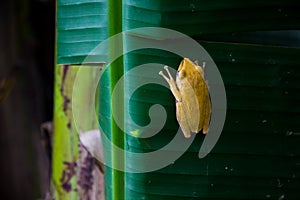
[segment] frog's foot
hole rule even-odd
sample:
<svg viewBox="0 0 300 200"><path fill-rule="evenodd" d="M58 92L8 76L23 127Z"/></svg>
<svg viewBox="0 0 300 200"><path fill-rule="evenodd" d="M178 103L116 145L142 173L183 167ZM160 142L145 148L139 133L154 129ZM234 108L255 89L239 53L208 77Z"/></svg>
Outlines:
<svg viewBox="0 0 300 200"><path fill-rule="evenodd" d="M166 71L169 77L165 76L163 72L161 71L160 70L159 75L160 75L170 84L168 85L172 85L169 83L173 82L174 82L174 81L169 71L168 66L164 66L164 68Z"/></svg>
<svg viewBox="0 0 300 200"><path fill-rule="evenodd" d="M163 71L160 71L159 74L160 75L169 83L169 78L168 77L164 75Z"/></svg>

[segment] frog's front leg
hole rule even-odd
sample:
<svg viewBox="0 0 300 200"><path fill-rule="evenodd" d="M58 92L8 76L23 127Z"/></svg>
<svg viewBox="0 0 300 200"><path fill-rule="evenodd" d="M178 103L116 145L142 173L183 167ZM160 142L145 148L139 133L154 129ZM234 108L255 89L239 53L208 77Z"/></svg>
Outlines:
<svg viewBox="0 0 300 200"><path fill-rule="evenodd" d="M167 72L169 76L169 78L162 73L164 72L160 71L159 73L167 82L169 84L171 91L173 94L176 100L176 113L177 119L185 137L188 138L191 136L191 132L186 113L182 99L181 94L176 84L169 71L167 66L164 67L164 68Z"/></svg>
<svg viewBox="0 0 300 200"><path fill-rule="evenodd" d="M166 77L162 71L159 72L159 76L160 75L166 80L170 87L171 91L173 94L177 102L180 102L182 100L180 92L176 85L176 84L170 73L168 69L168 66L165 66L164 69L165 69L169 76L169 79L167 76Z"/></svg>

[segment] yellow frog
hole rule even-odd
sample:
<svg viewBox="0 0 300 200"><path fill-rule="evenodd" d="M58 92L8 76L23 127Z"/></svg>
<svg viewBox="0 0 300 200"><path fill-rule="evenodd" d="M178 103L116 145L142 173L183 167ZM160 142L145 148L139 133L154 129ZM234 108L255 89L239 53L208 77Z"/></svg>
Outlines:
<svg viewBox="0 0 300 200"><path fill-rule="evenodd" d="M183 132L185 137L188 138L191 136L191 132L198 133L202 129L203 134L208 134L211 111L211 105L208 88L205 81L204 76L204 72L202 67L195 64L187 58L184 58L180 64L176 77L176 83L170 73L167 65L164 68L168 74L169 78L163 74L162 70L159 73L168 83L173 94L176 100L176 112L177 120Z"/></svg>

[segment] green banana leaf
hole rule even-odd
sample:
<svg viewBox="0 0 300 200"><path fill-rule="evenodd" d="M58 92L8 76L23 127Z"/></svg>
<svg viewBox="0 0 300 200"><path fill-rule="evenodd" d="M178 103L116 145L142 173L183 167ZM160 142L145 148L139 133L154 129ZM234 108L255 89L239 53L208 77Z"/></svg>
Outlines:
<svg viewBox="0 0 300 200"><path fill-rule="evenodd" d="M256 199L284 197L290 199L300 198L297 189L300 185L298 164L300 152L299 143L300 117L299 94L300 88L298 63L300 54L300 49L295 48L229 43L198 41L206 49L216 63L224 81L227 95L227 115L225 125L221 137L211 153L203 159L198 158L198 152L205 136L199 133L186 153L172 164L160 170L142 174L126 173L126 184L125 199L189 199L193 198L216 199ZM134 122L142 126L146 125L151 122L147 112L153 104L160 104L164 106L168 115L165 127L156 135L150 138L138 138L131 136L126 136L126 147L128 151L144 153L157 150L169 143L178 128L175 116L175 99L167 88L153 84L142 86L128 99L130 103L129 112ZM164 63L176 69L181 59L170 53L152 49L133 51L125 57L125 70L130 70L137 66L147 63ZM128 156L126 161L132 167L144 164ZM140 74L136 74L128 77L130 85L134 85Z"/></svg>
<svg viewBox="0 0 300 200"><path fill-rule="evenodd" d="M147 26L155 26L175 29L195 38L208 52L216 63L224 81L227 97L227 115L225 125L219 141L211 153L203 159L198 159L198 152L205 135L198 134L186 153L172 164L162 169L147 173L124 173L109 167L105 167L105 191L106 199L201 199L299 199L300 178L299 157L300 108L299 103L299 62L300 50L292 47L300 47L293 41L285 38L287 31L281 35L284 39L279 42L272 32L263 39L261 30L290 30L299 29L299 2L295 0L255 1L244 2L235 0L221 1L190 0L186 1L172 0L126 0L122 1L88 0L57 0L57 53L55 111L54 116L55 134L53 158L53 178L56 199L78 199L78 176L73 173L71 179L62 178L64 174L72 172L71 168L78 159L79 154L77 133L72 122L72 111L69 106L71 100L71 89L77 69L73 64L80 64L93 49L108 37L125 30ZM152 49L145 49L128 53L110 66L102 77L98 90L99 123L108 137L113 143L130 152L150 152L161 148L171 140L179 127L175 115L175 101L169 89L155 84L144 85L128 97L128 91L139 78L147 78L147 74L143 77L138 74L127 76L126 80L129 85L124 86L124 96L120 97L120 102L129 101L129 113L125 113L124 126L130 129L132 125L131 119L140 126L146 126L150 121L148 114L150 108L154 103L163 105L168 115L165 126L159 133L150 138L139 138L124 134L111 116L112 108L123 110L124 103L112 103L111 94L119 78L139 65L147 63L162 63L177 69L181 58L171 53ZM134 37L163 40L169 37L164 35L153 35L137 32ZM132 157L126 157L124 165L131 167L150 164L138 162ZM118 161L120 155L111 152L105 156L111 156L114 163ZM113 56L115 47L111 43L106 55ZM86 118L86 124L95 123ZM252 45L248 43L267 44L269 45ZM69 65L68 76L64 75ZM278 47L273 45L282 45L290 47ZM140 134L137 129L132 132Z"/></svg>

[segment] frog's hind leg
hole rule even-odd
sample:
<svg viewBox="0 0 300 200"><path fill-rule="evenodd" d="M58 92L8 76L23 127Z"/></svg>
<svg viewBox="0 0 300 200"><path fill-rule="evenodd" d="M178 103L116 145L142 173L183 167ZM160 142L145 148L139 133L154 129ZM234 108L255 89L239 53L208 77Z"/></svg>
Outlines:
<svg viewBox="0 0 300 200"><path fill-rule="evenodd" d="M209 96L207 96L205 101L204 110L203 109L204 113L203 129L203 131L202 129L203 134L207 134L209 131L209 126L211 118L211 104Z"/></svg>
<svg viewBox="0 0 300 200"><path fill-rule="evenodd" d="M186 113L183 105L182 102L177 101L176 104L176 116L179 124L183 133L186 138L190 138L191 136L191 132L188 121Z"/></svg>

